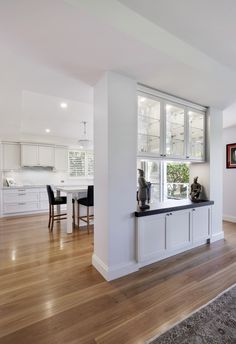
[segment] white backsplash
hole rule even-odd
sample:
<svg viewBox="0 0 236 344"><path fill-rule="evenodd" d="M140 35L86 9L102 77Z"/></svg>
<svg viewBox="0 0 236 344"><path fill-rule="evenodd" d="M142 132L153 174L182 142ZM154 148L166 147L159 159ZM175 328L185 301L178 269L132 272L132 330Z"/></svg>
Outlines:
<svg viewBox="0 0 236 344"><path fill-rule="evenodd" d="M53 172L52 170L43 168L26 168L19 171L15 171L5 172L2 173L2 178L3 186L6 186L6 178L13 178L17 185L44 185L48 184L55 185L84 185L93 184L93 178L69 178L68 173L58 172Z"/></svg>

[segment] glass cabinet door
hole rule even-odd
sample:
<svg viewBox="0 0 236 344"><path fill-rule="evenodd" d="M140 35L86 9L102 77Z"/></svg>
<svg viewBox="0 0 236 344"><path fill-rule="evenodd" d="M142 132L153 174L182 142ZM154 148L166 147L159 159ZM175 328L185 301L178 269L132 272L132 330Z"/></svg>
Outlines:
<svg viewBox="0 0 236 344"><path fill-rule="evenodd" d="M189 130L188 149L188 156L193 159L203 160L204 158L205 144L205 115L202 113L194 111L188 111L188 126Z"/></svg>
<svg viewBox="0 0 236 344"><path fill-rule="evenodd" d="M159 155L160 153L160 102L151 98L144 96L139 95L138 98L138 152L142 154Z"/></svg>
<svg viewBox="0 0 236 344"><path fill-rule="evenodd" d="M184 107L177 105L169 104L167 103L165 107L166 113L166 122L165 155L167 156L174 157L178 157L185 158L185 111Z"/></svg>

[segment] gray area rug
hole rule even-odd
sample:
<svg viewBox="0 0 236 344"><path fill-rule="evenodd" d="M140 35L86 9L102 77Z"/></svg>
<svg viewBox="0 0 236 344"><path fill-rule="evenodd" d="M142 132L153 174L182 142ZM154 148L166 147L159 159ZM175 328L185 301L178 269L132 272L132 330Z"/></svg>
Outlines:
<svg viewBox="0 0 236 344"><path fill-rule="evenodd" d="M155 339L148 342L152 344L236 344L236 286L234 286L195 313L166 332Z"/></svg>

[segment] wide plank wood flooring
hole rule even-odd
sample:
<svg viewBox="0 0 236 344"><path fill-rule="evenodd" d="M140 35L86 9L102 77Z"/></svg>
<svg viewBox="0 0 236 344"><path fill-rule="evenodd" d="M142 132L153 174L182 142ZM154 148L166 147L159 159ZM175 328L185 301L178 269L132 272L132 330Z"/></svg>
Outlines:
<svg viewBox="0 0 236 344"><path fill-rule="evenodd" d="M119 344L139 344L166 329L212 299L225 289L236 283L236 224L224 223L225 239L193 250L142 269L136 273L109 283L104 280L91 264L91 257L93 249L93 234L88 235L86 231L75 230L71 236L66 234L65 222L56 225L53 234L48 233L46 215L0 219L0 344L73 344L80 343Z"/></svg>

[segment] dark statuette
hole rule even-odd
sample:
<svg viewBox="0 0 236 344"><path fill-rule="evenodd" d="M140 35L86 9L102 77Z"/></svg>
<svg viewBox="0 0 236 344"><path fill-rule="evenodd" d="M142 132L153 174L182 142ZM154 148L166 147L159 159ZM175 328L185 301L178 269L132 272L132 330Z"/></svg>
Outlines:
<svg viewBox="0 0 236 344"><path fill-rule="evenodd" d="M202 186L199 182L198 184L198 177L195 177L194 180L193 185L192 183L191 188L190 197L191 201L196 202L200 201L200 198L202 190Z"/></svg>
<svg viewBox="0 0 236 344"><path fill-rule="evenodd" d="M140 169L138 169L139 173L138 183L139 187L138 190L138 196L139 206L141 210L149 209L150 207L150 206L146 204L146 203L148 196L148 190L149 184L150 183L146 182L144 175L144 171ZM141 206L140 204L141 202Z"/></svg>

